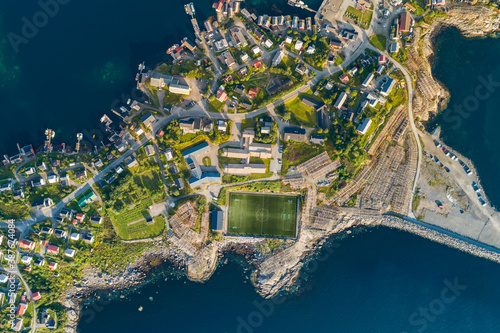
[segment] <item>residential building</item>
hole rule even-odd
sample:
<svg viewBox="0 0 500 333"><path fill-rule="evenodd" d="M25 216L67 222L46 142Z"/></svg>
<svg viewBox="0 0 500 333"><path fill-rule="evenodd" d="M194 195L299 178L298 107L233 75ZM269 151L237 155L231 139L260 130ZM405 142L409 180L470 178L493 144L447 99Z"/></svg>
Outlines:
<svg viewBox="0 0 500 333"><path fill-rule="evenodd" d="M173 81L173 77L169 75L165 75L160 73L154 72L151 75L150 81L150 85L157 88L162 88L169 84Z"/></svg>
<svg viewBox="0 0 500 333"><path fill-rule="evenodd" d="M341 37L347 41L352 42L358 39L358 34L355 30L349 29L343 29L341 33Z"/></svg>
<svg viewBox="0 0 500 333"><path fill-rule="evenodd" d="M395 53L399 51L399 44L396 42L392 42L389 47L389 52L391 53Z"/></svg>
<svg viewBox="0 0 500 333"><path fill-rule="evenodd" d="M306 50L307 55L308 54L312 54L311 55L315 53L315 46L314 44L310 44Z"/></svg>
<svg viewBox="0 0 500 333"><path fill-rule="evenodd" d="M59 181L59 176L55 174L50 174L52 175L48 175L47 178L48 183L51 184L58 183Z"/></svg>
<svg viewBox="0 0 500 333"><path fill-rule="evenodd" d="M184 187L184 183L182 178L177 178L175 181L175 183L179 190L182 190Z"/></svg>
<svg viewBox="0 0 500 333"><path fill-rule="evenodd" d="M0 283L6 283L8 280L8 276L5 274L0 274Z"/></svg>
<svg viewBox="0 0 500 333"><path fill-rule="evenodd" d="M30 250L34 250L36 245L33 241L25 239L22 239L19 244L20 248L23 249Z"/></svg>
<svg viewBox="0 0 500 333"><path fill-rule="evenodd" d="M25 194L23 189L22 188L20 189L14 190L13 194L13 198L16 200L20 200L25 198Z"/></svg>
<svg viewBox="0 0 500 333"><path fill-rule="evenodd" d="M148 145L144 147L146 154L147 157L155 155L155 150L153 146L154 145Z"/></svg>
<svg viewBox="0 0 500 333"><path fill-rule="evenodd" d="M74 249L71 249L69 248L65 250L64 253L65 256L71 258L73 258L76 252Z"/></svg>
<svg viewBox="0 0 500 333"><path fill-rule="evenodd" d="M182 84L173 84L173 83L169 85L169 91L174 94L187 95L188 95L191 93L191 89L188 85Z"/></svg>
<svg viewBox="0 0 500 333"><path fill-rule="evenodd" d="M156 118L150 113L148 113L141 117L141 122L148 128L152 128L152 125L156 122Z"/></svg>
<svg viewBox="0 0 500 333"><path fill-rule="evenodd" d="M387 57L384 55L380 55L378 58L378 63L381 65L385 64L387 61Z"/></svg>
<svg viewBox="0 0 500 333"><path fill-rule="evenodd" d="M266 48L270 49L273 45L272 41L270 39L266 39L264 43L263 44Z"/></svg>
<svg viewBox="0 0 500 333"><path fill-rule="evenodd" d="M32 259L32 257L30 256L25 256L27 255L23 256L21 259L21 262L25 265L29 265L31 263Z"/></svg>
<svg viewBox="0 0 500 333"><path fill-rule="evenodd" d="M330 47L334 49L342 49L343 47L343 43L342 41L335 38L331 38L329 43Z"/></svg>
<svg viewBox="0 0 500 333"><path fill-rule="evenodd" d="M32 297L35 302L41 299L41 295L40 292L36 292L32 294Z"/></svg>
<svg viewBox="0 0 500 333"><path fill-rule="evenodd" d="M283 134L285 142L286 141L298 141L305 142L306 140L306 133L305 129L301 128L290 127L286 127L284 130Z"/></svg>
<svg viewBox="0 0 500 333"><path fill-rule="evenodd" d="M385 68L385 66L383 65L379 65L376 71L376 74L380 75L384 72Z"/></svg>
<svg viewBox="0 0 500 333"><path fill-rule="evenodd" d="M223 167L223 171L225 174L240 175L249 175L258 173L261 174L266 172L266 165L264 164L224 164Z"/></svg>
<svg viewBox="0 0 500 333"><path fill-rule="evenodd" d="M309 70L308 69L304 64L300 63L296 66L296 67L295 71L301 75L305 75L308 74Z"/></svg>
<svg viewBox="0 0 500 333"><path fill-rule="evenodd" d="M242 54L241 52L240 59L243 64L244 63L245 63L250 59L247 53L243 52Z"/></svg>
<svg viewBox="0 0 500 333"><path fill-rule="evenodd" d="M102 216L96 215L97 216L92 216L90 219L90 223L95 224L100 224L98 225L102 224L103 220Z"/></svg>
<svg viewBox="0 0 500 333"><path fill-rule="evenodd" d="M132 168L137 166L139 165L137 161L134 156L129 156L124 160L128 168Z"/></svg>
<svg viewBox="0 0 500 333"><path fill-rule="evenodd" d="M320 145L324 143L325 141L325 140L324 136L318 135L311 135L310 140L311 143L313 144Z"/></svg>
<svg viewBox="0 0 500 333"><path fill-rule="evenodd" d="M347 74L342 74L340 77L340 79L342 83L346 83L349 82L349 78Z"/></svg>
<svg viewBox="0 0 500 333"><path fill-rule="evenodd" d="M81 234L79 233L72 233L70 237L71 240L75 241L79 241L81 238Z"/></svg>
<svg viewBox="0 0 500 333"><path fill-rule="evenodd" d="M49 245L47 248L47 254L52 255L58 255L59 253L59 247L53 245Z"/></svg>
<svg viewBox="0 0 500 333"><path fill-rule="evenodd" d="M272 67L275 67L279 65L283 59L285 55L285 54L284 50L280 48L275 54L272 61Z"/></svg>
<svg viewBox="0 0 500 333"><path fill-rule="evenodd" d="M358 126L356 130L359 134L364 135L366 134L370 127L372 122L371 119L367 118L365 118L363 122L359 125Z"/></svg>
<svg viewBox="0 0 500 333"><path fill-rule="evenodd" d="M44 186L46 185L46 181L45 179L40 177L41 178L35 179L37 180L32 180L31 183L32 187L35 188L39 187Z"/></svg>
<svg viewBox="0 0 500 333"><path fill-rule="evenodd" d="M302 40L300 40L300 39L296 41L295 46L294 45L295 50L300 51L302 49L303 45L304 44Z"/></svg>
<svg viewBox="0 0 500 333"><path fill-rule="evenodd" d="M259 89L255 87L251 87L253 88L250 88L248 93L248 97L252 99L256 97L258 93Z"/></svg>
<svg viewBox="0 0 500 333"><path fill-rule="evenodd" d="M51 271L55 271L57 269L58 263L56 262L50 262L48 266Z"/></svg>
<svg viewBox="0 0 500 333"><path fill-rule="evenodd" d="M337 99L334 105L335 108L339 110L341 109L347 98L347 94L344 90Z"/></svg>
<svg viewBox="0 0 500 333"><path fill-rule="evenodd" d="M367 76L362 84L363 87L367 88L371 83L374 77L373 73L369 73L368 76Z"/></svg>
<svg viewBox="0 0 500 333"><path fill-rule="evenodd" d="M224 51L221 55L222 58L228 68L232 70L236 68L238 65L235 61L232 55L229 51Z"/></svg>
<svg viewBox="0 0 500 333"><path fill-rule="evenodd" d="M380 94L386 97L390 94L392 90L396 83L395 79L389 78L389 80L381 87Z"/></svg>
<svg viewBox="0 0 500 333"><path fill-rule="evenodd" d="M288 44L292 43L293 39L292 36L288 35L287 35L285 39L285 43Z"/></svg>
<svg viewBox="0 0 500 333"><path fill-rule="evenodd" d="M227 100L227 95L224 91L219 89L217 92L216 99L221 102L225 102L226 98Z"/></svg>
<svg viewBox="0 0 500 333"><path fill-rule="evenodd" d="M74 172L74 176L77 180L81 180L86 179L87 175L86 169L81 169L79 170L75 170Z"/></svg>
<svg viewBox="0 0 500 333"><path fill-rule="evenodd" d="M35 201L31 205L34 210L42 210L40 209L51 207L53 204L53 200L50 198L46 198Z"/></svg>
<svg viewBox="0 0 500 333"><path fill-rule="evenodd" d="M167 148L164 154L167 161L170 161L174 159L174 153L172 149L173 148Z"/></svg>
<svg viewBox="0 0 500 333"><path fill-rule="evenodd" d="M254 46L251 50L254 55L258 55L260 52L261 51L259 47L258 46Z"/></svg>

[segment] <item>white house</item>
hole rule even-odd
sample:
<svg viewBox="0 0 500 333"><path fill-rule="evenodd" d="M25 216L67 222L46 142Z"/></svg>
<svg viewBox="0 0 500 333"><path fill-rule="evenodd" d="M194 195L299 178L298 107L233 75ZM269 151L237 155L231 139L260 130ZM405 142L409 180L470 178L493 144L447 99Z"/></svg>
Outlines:
<svg viewBox="0 0 500 333"><path fill-rule="evenodd" d="M80 240L81 238L81 234L79 233L72 233L70 237L71 240L76 241Z"/></svg>
<svg viewBox="0 0 500 333"><path fill-rule="evenodd" d="M303 45L303 41L301 40L297 40L295 44L295 50L299 51L299 49L300 51Z"/></svg>
<svg viewBox="0 0 500 333"><path fill-rule="evenodd" d="M73 258L76 252L74 249L71 249L69 248L64 251L64 255L68 257Z"/></svg>

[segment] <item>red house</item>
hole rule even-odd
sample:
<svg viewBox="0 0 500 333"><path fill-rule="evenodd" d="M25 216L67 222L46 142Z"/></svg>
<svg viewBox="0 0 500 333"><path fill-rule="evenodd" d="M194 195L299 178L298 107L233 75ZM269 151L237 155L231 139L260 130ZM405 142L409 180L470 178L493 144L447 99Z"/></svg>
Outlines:
<svg viewBox="0 0 500 333"><path fill-rule="evenodd" d="M258 68L262 67L262 62L259 60L256 61L252 64L254 68L258 69Z"/></svg>
<svg viewBox="0 0 500 333"><path fill-rule="evenodd" d="M34 250L35 246L35 244L34 242L29 240L24 239L20 241L20 247L21 249L25 249Z"/></svg>
<svg viewBox="0 0 500 333"><path fill-rule="evenodd" d="M47 254L56 255L57 255L59 251L59 247L51 245L50 244L47 248Z"/></svg>
<svg viewBox="0 0 500 333"><path fill-rule="evenodd" d="M32 297L34 301L37 301L41 299L41 296L39 292L36 292L32 294Z"/></svg>
<svg viewBox="0 0 500 333"><path fill-rule="evenodd" d="M254 87L250 89L248 93L249 98L253 99L254 98L256 97L259 90L257 89L259 88Z"/></svg>
<svg viewBox="0 0 500 333"><path fill-rule="evenodd" d="M345 74L343 74L340 76L340 80L344 83L347 83L349 81L349 77Z"/></svg>

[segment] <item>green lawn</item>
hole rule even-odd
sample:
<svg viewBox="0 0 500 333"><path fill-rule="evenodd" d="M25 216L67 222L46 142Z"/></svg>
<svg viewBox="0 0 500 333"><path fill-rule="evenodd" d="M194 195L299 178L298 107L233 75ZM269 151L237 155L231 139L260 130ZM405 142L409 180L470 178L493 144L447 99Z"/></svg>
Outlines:
<svg viewBox="0 0 500 333"><path fill-rule="evenodd" d="M361 21L363 14L362 12L358 10L351 6L349 6L344 14L345 17L355 20L357 23L361 22Z"/></svg>
<svg viewBox="0 0 500 333"><path fill-rule="evenodd" d="M163 216L156 216L153 223L149 225L143 220L127 227L127 232L130 239L138 239L149 238L157 236L161 234L165 228L165 220Z"/></svg>
<svg viewBox="0 0 500 333"><path fill-rule="evenodd" d="M386 47L386 38L385 36L380 34L378 34L371 36L370 39L371 44L375 46L378 49L382 51L385 51Z"/></svg>
<svg viewBox="0 0 500 333"><path fill-rule="evenodd" d="M226 103L218 101L214 95L213 95L209 97L209 111L214 112L221 112L223 109Z"/></svg>
<svg viewBox="0 0 500 333"><path fill-rule="evenodd" d="M228 234L286 237L296 237L297 215L297 196L250 193L236 193L234 192L229 194L228 215Z"/></svg>
<svg viewBox="0 0 500 333"><path fill-rule="evenodd" d="M286 108L290 111L297 122L301 125L308 127L313 127L311 128L317 127L317 116L316 112L313 108L306 105L301 101L300 97L298 97L286 103L285 104Z"/></svg>
<svg viewBox="0 0 500 333"><path fill-rule="evenodd" d="M367 30L370 26L373 14L373 11L371 10L366 10L363 14L363 16L360 25L363 29Z"/></svg>

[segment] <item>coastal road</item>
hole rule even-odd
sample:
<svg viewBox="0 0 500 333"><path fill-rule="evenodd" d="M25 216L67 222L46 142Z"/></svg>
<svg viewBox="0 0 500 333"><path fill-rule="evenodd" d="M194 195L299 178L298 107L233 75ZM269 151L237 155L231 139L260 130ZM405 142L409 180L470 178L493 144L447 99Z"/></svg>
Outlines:
<svg viewBox="0 0 500 333"><path fill-rule="evenodd" d="M405 77L408 94L408 99L407 103L410 128L414 134L418 149L418 157L416 174L414 180L412 191L412 195L411 199L409 203L408 212L408 217L415 218L412 207L413 199L415 195L418 181L420 175L420 171L422 160L422 149L420 140L418 130L415 125L414 120L412 105L413 97L413 87L411 78L407 70L399 63L390 57L388 53L384 51L383 54L403 73ZM367 47L375 51L382 52L370 44L368 44Z"/></svg>

